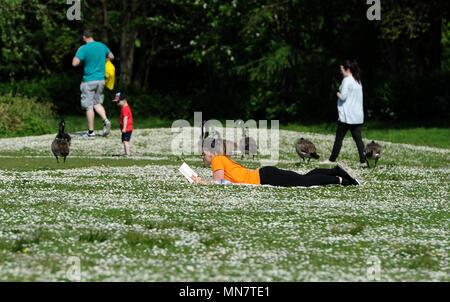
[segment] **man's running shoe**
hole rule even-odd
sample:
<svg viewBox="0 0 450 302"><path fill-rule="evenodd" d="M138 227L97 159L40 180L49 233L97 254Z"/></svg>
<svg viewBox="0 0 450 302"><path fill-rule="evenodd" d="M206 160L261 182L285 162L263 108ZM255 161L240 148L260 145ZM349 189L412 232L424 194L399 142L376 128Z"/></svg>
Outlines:
<svg viewBox="0 0 450 302"><path fill-rule="evenodd" d="M89 133L89 131L84 132L80 137L83 138L95 138L96 136L95 132Z"/></svg>
<svg viewBox="0 0 450 302"><path fill-rule="evenodd" d="M103 128L103 135L105 138L108 134L109 135L111 127L111 123L107 118L103 123L104 127Z"/></svg>

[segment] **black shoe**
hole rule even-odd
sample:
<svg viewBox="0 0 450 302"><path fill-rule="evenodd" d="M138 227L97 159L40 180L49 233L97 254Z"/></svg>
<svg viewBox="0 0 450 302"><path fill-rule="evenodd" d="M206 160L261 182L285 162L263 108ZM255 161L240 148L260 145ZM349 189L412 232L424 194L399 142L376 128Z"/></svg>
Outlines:
<svg viewBox="0 0 450 302"><path fill-rule="evenodd" d="M340 163L336 165L336 167L340 176L346 179L352 185L356 185L356 186L360 185L360 183L356 178L355 173L348 167L344 164L342 163Z"/></svg>
<svg viewBox="0 0 450 302"><path fill-rule="evenodd" d="M342 178L342 181L341 185L344 186L349 186L353 184L350 182L350 181L343 177L340 178Z"/></svg>

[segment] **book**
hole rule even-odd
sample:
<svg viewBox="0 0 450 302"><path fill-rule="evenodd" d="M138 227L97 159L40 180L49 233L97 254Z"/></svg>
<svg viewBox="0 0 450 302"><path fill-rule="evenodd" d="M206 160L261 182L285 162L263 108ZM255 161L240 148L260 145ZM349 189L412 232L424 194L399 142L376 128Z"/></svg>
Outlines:
<svg viewBox="0 0 450 302"><path fill-rule="evenodd" d="M198 176L184 161L183 163L179 169L179 170L191 184L192 183L194 182L191 178L193 175L197 177Z"/></svg>

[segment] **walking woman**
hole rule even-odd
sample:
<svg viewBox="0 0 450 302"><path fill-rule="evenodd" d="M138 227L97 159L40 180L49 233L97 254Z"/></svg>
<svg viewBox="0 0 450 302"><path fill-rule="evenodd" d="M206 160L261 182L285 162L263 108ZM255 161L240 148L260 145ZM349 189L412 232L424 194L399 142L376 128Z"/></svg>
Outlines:
<svg viewBox="0 0 450 302"><path fill-rule="evenodd" d="M364 152L364 144L362 140L361 131L364 120L363 105L363 92L360 74L360 69L356 60L344 60L340 66L340 70L343 78L340 88L337 93L338 124L335 140L331 155L328 160L321 162L321 164L331 164L335 162L338 156L342 146L342 142L348 130L350 130L357 147L361 166L365 166L367 165Z"/></svg>
<svg viewBox="0 0 450 302"><path fill-rule="evenodd" d="M331 169L315 169L303 175L297 173L293 171L283 170L273 166L266 166L253 171L249 170L238 164L223 154L223 144L221 139L207 138L203 144L202 159L206 164L210 164L213 174L213 181L206 181L194 176L191 177L195 183L209 184L216 183L239 183L259 185L268 185L285 187L300 186L304 187L317 186L321 186L331 184L337 184L345 186L352 185L359 185L352 171L348 168L338 165Z"/></svg>

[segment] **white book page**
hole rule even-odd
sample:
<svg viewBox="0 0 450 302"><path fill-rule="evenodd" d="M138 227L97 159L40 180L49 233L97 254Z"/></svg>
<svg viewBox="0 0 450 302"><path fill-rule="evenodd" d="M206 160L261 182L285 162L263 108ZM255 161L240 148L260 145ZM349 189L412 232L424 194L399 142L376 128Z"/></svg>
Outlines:
<svg viewBox="0 0 450 302"><path fill-rule="evenodd" d="M194 182L191 178L193 175L197 177L198 175L184 162L179 169L179 170L191 184L192 183Z"/></svg>

